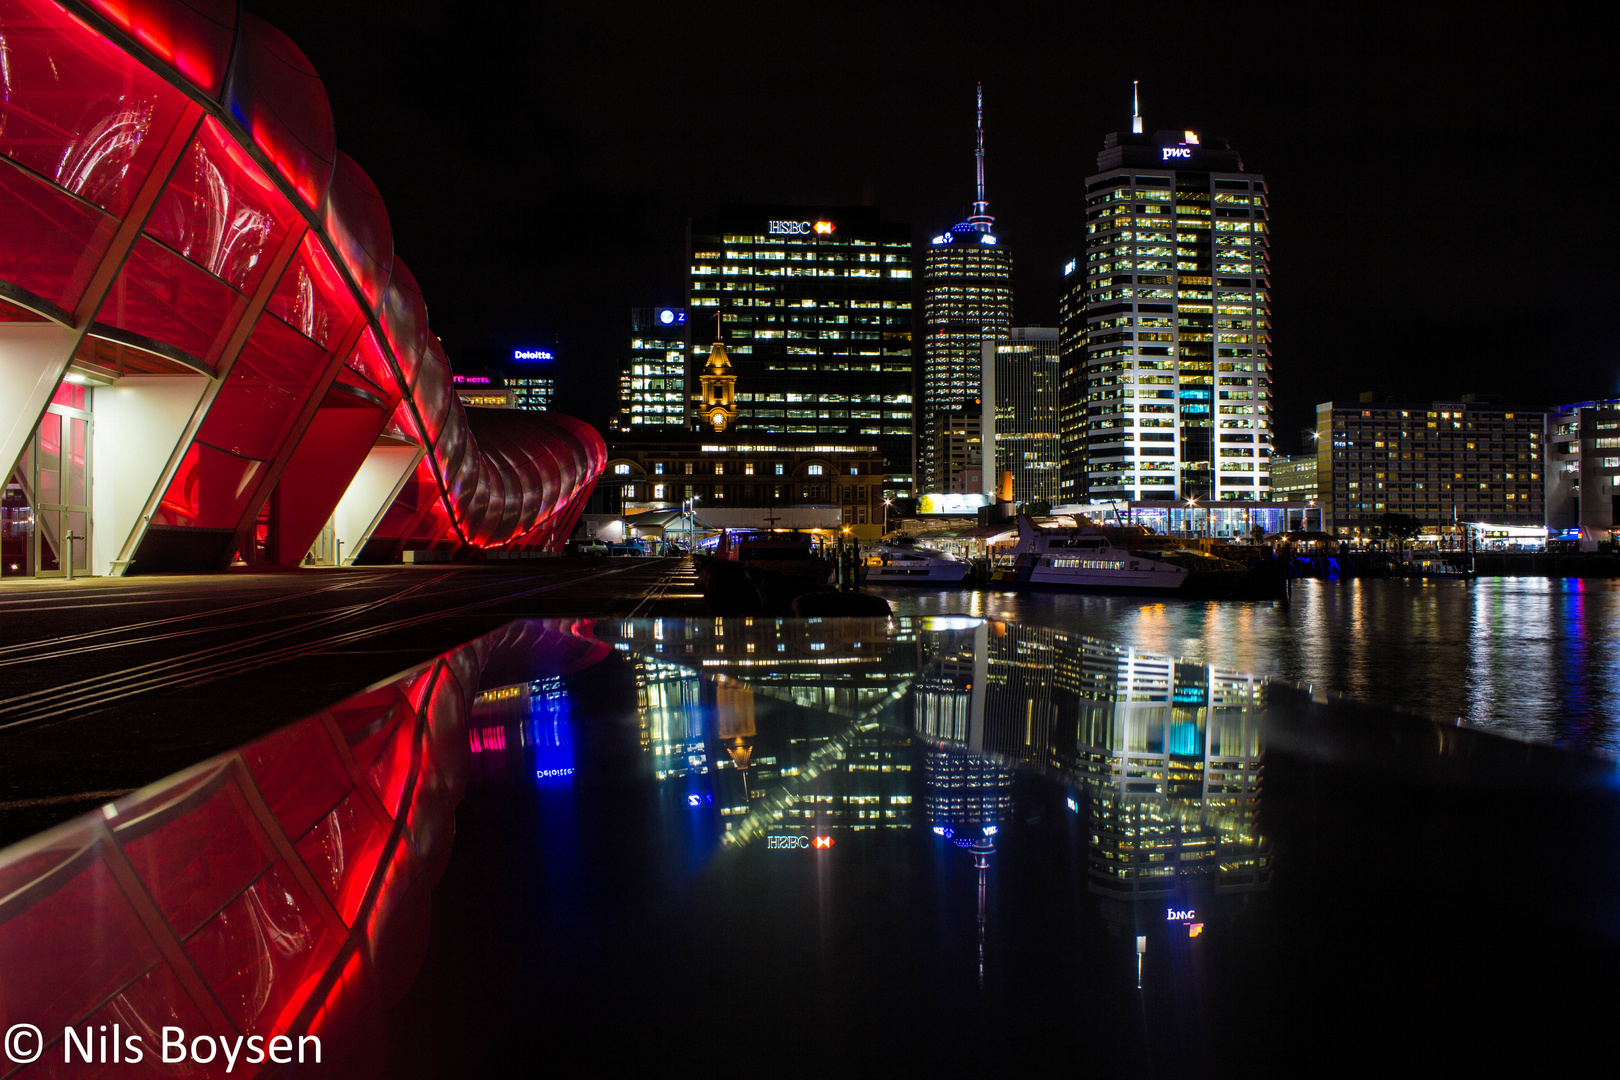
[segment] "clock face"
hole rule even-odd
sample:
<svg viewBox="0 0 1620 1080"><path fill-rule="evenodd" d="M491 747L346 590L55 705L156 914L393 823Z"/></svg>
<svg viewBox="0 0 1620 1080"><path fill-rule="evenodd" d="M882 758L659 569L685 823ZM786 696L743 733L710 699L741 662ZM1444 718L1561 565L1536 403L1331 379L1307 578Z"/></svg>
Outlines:
<svg viewBox="0 0 1620 1080"><path fill-rule="evenodd" d="M715 411L711 417L711 421L716 430L723 430L725 423L725 414L721 411Z"/></svg>

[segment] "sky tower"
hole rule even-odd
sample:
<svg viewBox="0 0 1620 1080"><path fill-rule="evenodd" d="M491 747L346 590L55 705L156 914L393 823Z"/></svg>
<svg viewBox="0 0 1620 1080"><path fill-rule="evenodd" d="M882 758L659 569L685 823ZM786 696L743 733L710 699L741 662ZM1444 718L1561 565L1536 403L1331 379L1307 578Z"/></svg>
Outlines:
<svg viewBox="0 0 1620 1080"><path fill-rule="evenodd" d="M977 457L982 379L981 340L1006 336L1012 325L1011 252L994 231L986 197L982 83L976 89L975 196L972 213L964 221L931 238L923 265L923 358L917 422L917 460L918 492L951 491L958 473Z"/></svg>

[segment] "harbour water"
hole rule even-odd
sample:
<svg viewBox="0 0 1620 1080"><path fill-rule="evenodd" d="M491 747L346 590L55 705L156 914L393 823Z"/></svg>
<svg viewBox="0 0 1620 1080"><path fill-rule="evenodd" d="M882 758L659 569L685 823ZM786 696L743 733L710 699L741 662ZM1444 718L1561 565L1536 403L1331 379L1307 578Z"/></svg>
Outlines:
<svg viewBox="0 0 1620 1080"><path fill-rule="evenodd" d="M1471 583L1365 579L1296 581L1291 601L1199 601L1047 592L898 589L874 590L892 601L896 614L967 614L1062 629L1218 667L1301 682L1365 702L1445 720L1460 720L1507 735L1620 757L1620 583L1601 579L1483 578Z"/></svg>

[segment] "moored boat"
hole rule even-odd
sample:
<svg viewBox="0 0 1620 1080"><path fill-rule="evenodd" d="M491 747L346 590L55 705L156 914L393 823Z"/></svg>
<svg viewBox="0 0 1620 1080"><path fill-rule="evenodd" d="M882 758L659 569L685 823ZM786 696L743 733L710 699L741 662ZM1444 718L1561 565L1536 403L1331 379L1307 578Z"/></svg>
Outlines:
<svg viewBox="0 0 1620 1080"><path fill-rule="evenodd" d="M1134 527L1101 527L1083 523L1072 528L1038 528L1027 517L1019 516L1019 539L1010 564L998 568L991 576L991 586L1082 591L1210 595L1236 594L1246 582L1250 572L1242 564L1173 546L1175 541Z"/></svg>
<svg viewBox="0 0 1620 1080"><path fill-rule="evenodd" d="M943 551L902 543L885 543L878 548L875 562L870 562L862 568L861 581L868 585L948 585L961 584L966 580L970 567L969 563Z"/></svg>

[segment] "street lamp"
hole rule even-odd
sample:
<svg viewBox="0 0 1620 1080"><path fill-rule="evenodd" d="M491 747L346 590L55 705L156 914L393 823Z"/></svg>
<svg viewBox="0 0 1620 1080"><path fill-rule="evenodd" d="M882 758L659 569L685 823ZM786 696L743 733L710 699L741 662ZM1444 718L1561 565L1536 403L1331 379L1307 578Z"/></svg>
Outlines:
<svg viewBox="0 0 1620 1080"><path fill-rule="evenodd" d="M1195 529L1196 529L1194 512L1197 505L1195 497L1189 497L1187 503L1189 513L1188 517L1187 530L1189 535L1196 535Z"/></svg>
<svg viewBox="0 0 1620 1080"><path fill-rule="evenodd" d="M892 504L892 498L885 498L883 501L884 509L883 528L883 532L886 537L888 530L889 509Z"/></svg>

